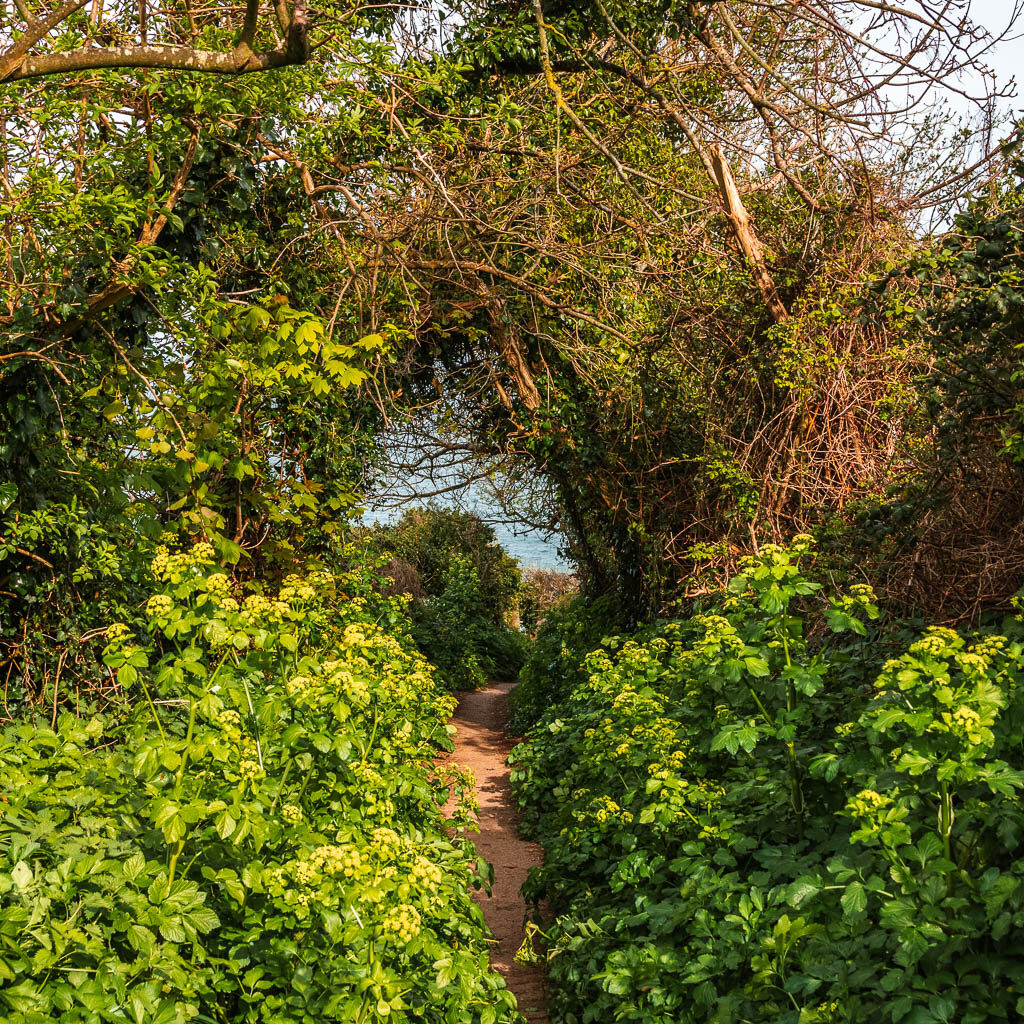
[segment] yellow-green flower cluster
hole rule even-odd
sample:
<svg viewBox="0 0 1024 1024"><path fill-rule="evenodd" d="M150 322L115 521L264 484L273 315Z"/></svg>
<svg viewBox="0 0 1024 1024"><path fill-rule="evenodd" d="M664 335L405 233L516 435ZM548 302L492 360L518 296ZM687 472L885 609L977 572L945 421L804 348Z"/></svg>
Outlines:
<svg viewBox="0 0 1024 1024"><path fill-rule="evenodd" d="M614 711L620 714L630 713L635 714L656 714L664 710L664 700L650 696L641 695L635 688L627 684L612 700L612 707Z"/></svg>
<svg viewBox="0 0 1024 1024"><path fill-rule="evenodd" d="M413 884L418 887L433 892L439 886L442 880L442 873L439 867L421 855L416 855L410 870L410 874Z"/></svg>
<svg viewBox="0 0 1024 1024"><path fill-rule="evenodd" d="M623 810L617 803L607 796L601 796L593 799L591 803L590 810L598 822L605 823L613 819L628 824L633 822L633 816L631 812Z"/></svg>
<svg viewBox="0 0 1024 1024"><path fill-rule="evenodd" d="M172 554L164 544L157 547L151 566L154 573L158 578L172 582L179 582L188 574L189 570L212 564L215 558L215 551L211 544L206 541L200 541L192 546L191 550Z"/></svg>
<svg viewBox="0 0 1024 1024"><path fill-rule="evenodd" d="M317 848L308 857L289 861L280 866L267 871L264 878L268 885L276 886L282 890L288 903L308 907L314 894L325 878L337 878L350 879L370 872L370 867L353 844L340 845L325 845Z"/></svg>
<svg viewBox="0 0 1024 1024"><path fill-rule="evenodd" d="M163 578L170 561L170 555L166 545L159 545L156 549L151 564L152 571L159 578Z"/></svg>
<svg viewBox="0 0 1024 1024"><path fill-rule="evenodd" d="M323 668L333 689L343 694L350 703L357 707L364 708L370 703L371 695L367 682L362 678L354 674L339 661L329 661L324 663Z"/></svg>
<svg viewBox="0 0 1024 1024"><path fill-rule="evenodd" d="M239 774L245 779L251 782L263 778L265 774L259 763L258 749L255 741L248 737L242 737L239 746L240 757L239 762Z"/></svg>
<svg viewBox="0 0 1024 1024"><path fill-rule="evenodd" d="M385 858L398 855L404 847L403 840L395 830L389 827L376 827L371 832L371 842L380 857Z"/></svg>
<svg viewBox="0 0 1024 1024"><path fill-rule="evenodd" d="M948 652L950 645L948 639L937 632L929 630L925 636L911 644L907 651L912 654L921 654L939 656Z"/></svg>
<svg viewBox="0 0 1024 1024"><path fill-rule="evenodd" d="M994 659L1003 652L1008 642L1006 637L997 635L988 635L977 640L968 650L956 653L955 658L958 667L968 676L985 674L992 666Z"/></svg>
<svg viewBox="0 0 1024 1024"><path fill-rule="evenodd" d="M420 933L422 921L420 915L416 908L408 904L401 904L387 913L382 923L383 930L404 943L408 943Z"/></svg>
<svg viewBox="0 0 1024 1024"><path fill-rule="evenodd" d="M351 768L357 784L363 791L362 813L365 817L376 818L386 821L393 820L395 813L395 806L393 801L388 797L381 795L386 788L383 779L378 772L364 764L357 764Z"/></svg>
<svg viewBox="0 0 1024 1024"><path fill-rule="evenodd" d="M693 621L704 629L705 633L704 637L698 642L698 646L705 648L709 645L713 647L720 646L725 649L738 652L742 650L745 646L732 623L726 617L719 615L696 615Z"/></svg>
<svg viewBox="0 0 1024 1024"><path fill-rule="evenodd" d="M282 818L288 825L298 825L302 820L303 816L301 808L295 804L287 803L282 806L281 813Z"/></svg>
<svg viewBox="0 0 1024 1024"><path fill-rule="evenodd" d="M174 603L173 599L169 596L164 594L156 594L149 598L146 607L147 614L152 618L162 617L170 612L173 607Z"/></svg>
<svg viewBox="0 0 1024 1024"><path fill-rule="evenodd" d="M286 603L299 602L306 602L314 600L317 595L317 589L315 583L311 580L307 581L294 574L287 575L279 592L279 600ZM329 574L313 574L313 576L325 576L329 579Z"/></svg>
<svg viewBox="0 0 1024 1024"><path fill-rule="evenodd" d="M844 595L837 595L832 598L833 607L852 614L865 614L871 618L877 618L878 610L875 603L876 597L871 587L866 584L854 584L849 589L849 593Z"/></svg>
<svg viewBox="0 0 1024 1024"><path fill-rule="evenodd" d="M221 709L216 716L216 720L227 736L232 740L236 740L240 737L241 723L241 717L239 713L232 709Z"/></svg>
<svg viewBox="0 0 1024 1024"><path fill-rule="evenodd" d="M309 887L316 883L318 876L318 867L311 860L297 861L293 863L291 871L292 875L296 882L300 885Z"/></svg>
<svg viewBox="0 0 1024 1024"><path fill-rule="evenodd" d="M275 624L282 621L283 613L288 611L287 605L281 606L261 594L251 594L245 598L240 612L241 622L251 626Z"/></svg>
<svg viewBox="0 0 1024 1024"><path fill-rule="evenodd" d="M207 576L203 582L205 589L212 594L227 594L230 589L230 580L226 573L218 572Z"/></svg>
<svg viewBox="0 0 1024 1024"><path fill-rule="evenodd" d="M729 619L724 616L712 614L699 614L694 617L693 621L701 626L709 633L727 633L735 630Z"/></svg>
<svg viewBox="0 0 1024 1024"><path fill-rule="evenodd" d="M973 653L986 658L991 657L998 653L1002 652L1007 646L1008 642L1007 637L993 634L982 637L973 644L971 649Z"/></svg>
<svg viewBox="0 0 1024 1024"><path fill-rule="evenodd" d="M987 670L989 663L987 659L973 651L968 651L959 654L956 659L957 664L966 674L982 674Z"/></svg>
<svg viewBox="0 0 1024 1024"><path fill-rule="evenodd" d="M441 696L433 703L438 712L438 717L446 720L451 717L457 706L457 698L453 695L448 694ZM417 673L417 675L422 677L428 686L431 682L426 673Z"/></svg>
<svg viewBox="0 0 1024 1024"><path fill-rule="evenodd" d="M908 652L912 654L922 654L940 656L948 653L963 646L963 640L955 631L947 627L933 626L927 628L924 636L909 646Z"/></svg>
<svg viewBox="0 0 1024 1024"><path fill-rule="evenodd" d="M343 631L342 637L344 645L353 647L364 646L367 642L367 629L371 629L368 624L362 623L349 623Z"/></svg>
<svg viewBox="0 0 1024 1024"><path fill-rule="evenodd" d="M363 859L359 851L353 844L344 845L325 845L315 850L311 856L309 863L317 870L326 875L340 875L346 878L351 878L360 873L365 867Z"/></svg>
<svg viewBox="0 0 1024 1024"><path fill-rule="evenodd" d="M892 805L892 799L870 789L864 789L847 802L846 808L848 812L858 817L870 819L876 816L879 812ZM880 826L876 824L872 831L878 831Z"/></svg>
<svg viewBox="0 0 1024 1024"><path fill-rule="evenodd" d="M951 713L943 713L943 720L958 734L967 736L972 742L979 742L983 739L980 715L973 709L965 705L957 708Z"/></svg>
<svg viewBox="0 0 1024 1024"><path fill-rule="evenodd" d="M291 696L299 700L303 700L308 699L315 694L317 688L314 679L303 673L297 673L289 678L285 684L285 690Z"/></svg>

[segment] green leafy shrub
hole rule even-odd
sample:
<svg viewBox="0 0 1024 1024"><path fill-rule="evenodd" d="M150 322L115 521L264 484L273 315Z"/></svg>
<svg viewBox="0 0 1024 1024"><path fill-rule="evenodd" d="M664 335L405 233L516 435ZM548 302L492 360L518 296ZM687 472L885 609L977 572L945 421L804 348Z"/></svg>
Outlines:
<svg viewBox="0 0 1024 1024"><path fill-rule="evenodd" d="M480 601L487 614L496 623L502 623L514 605L521 586L518 562L506 553L498 542L493 529L474 514L429 505L422 508L409 509L395 525L377 525L368 532L368 539L374 548L392 553L414 566L426 595L439 596L448 586L452 561L457 558L467 561L476 572Z"/></svg>
<svg viewBox="0 0 1024 1024"><path fill-rule="evenodd" d="M380 583L368 569L288 578L277 592L241 592L212 565L212 547L203 543L181 556L158 551L153 570L164 585L147 603L150 638L140 643L123 624L109 630L106 662L133 709L121 718L58 716L56 720L10 726L0 737L0 1015L11 1024L242 1022L415 1021L511 1022L519 1018L499 976L490 972L483 917L467 891L476 866L472 845L450 834L440 809L452 789L465 796L467 779L433 770L437 753L450 748L446 723L455 701L439 691L429 667L412 646L401 600L379 597Z"/></svg>
<svg viewBox="0 0 1024 1024"><path fill-rule="evenodd" d="M878 614L867 587L829 596L801 570L808 538L788 550L770 547L748 563L715 608L684 621L666 623L641 640L609 641L585 660L585 678L513 754L514 777L529 833L545 845L547 859L527 884L530 896L547 899L555 915L548 933L555 1021L709 1022L714 1021L830 1022L862 1020L923 1024L1017 1019L1024 1010L1024 866L1020 752L1024 728L1024 646L1019 638L932 629L880 666L884 640L867 624Z"/></svg>
<svg viewBox="0 0 1024 1024"><path fill-rule="evenodd" d="M515 679L524 661L527 643L519 631L506 625L521 585L518 563L501 549L491 528L475 515L432 507L409 510L396 526L376 526L367 537L374 548L398 559L394 575L405 579L407 591L411 592L410 566L415 573L416 593L410 607L414 637L425 656L438 669L439 676L452 691L480 688L491 678Z"/></svg>
<svg viewBox="0 0 1024 1024"><path fill-rule="evenodd" d="M876 582L889 605L942 621L977 621L993 611L1004 612L1024 581L1024 503L1019 499L1024 481L1024 263L1024 164L1018 138L1004 149L1004 171L953 220L952 228L872 287L876 299L864 310L873 318L902 309L906 340L928 354L921 362L911 394L916 422L907 438L908 472L890 481L881 500L875 494L848 509L855 515L837 517L831 529L835 551L848 565L852 560Z"/></svg>
<svg viewBox="0 0 1024 1024"><path fill-rule="evenodd" d="M547 616L555 609L566 606L578 593L580 583L574 574L551 569L530 568L523 573L523 582L519 599L519 609L522 628L531 636L537 633Z"/></svg>
<svg viewBox="0 0 1024 1024"><path fill-rule="evenodd" d="M489 614L476 570L468 560L454 555L443 577L444 588L437 596L429 597L416 607L412 634L443 680L455 691L479 688L492 678L508 679L515 678L523 662L526 640L519 632L495 622Z"/></svg>
<svg viewBox="0 0 1024 1024"><path fill-rule="evenodd" d="M613 599L605 597L590 601L577 597L563 605L552 607L544 617L519 676L518 686L511 692L509 729L515 734L521 735L539 720L544 712L562 700L578 685L586 679L584 661L586 654L597 646L612 624Z"/></svg>

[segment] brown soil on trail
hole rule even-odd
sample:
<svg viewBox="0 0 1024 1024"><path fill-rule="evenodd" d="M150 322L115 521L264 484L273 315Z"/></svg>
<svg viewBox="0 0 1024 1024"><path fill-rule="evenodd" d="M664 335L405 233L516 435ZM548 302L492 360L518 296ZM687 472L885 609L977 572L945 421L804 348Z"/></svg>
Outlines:
<svg viewBox="0 0 1024 1024"><path fill-rule="evenodd" d="M516 995L520 1011L531 1024L547 1024L543 967L516 963L513 956L523 942L526 907L519 893L529 867L541 864L542 852L538 846L520 839L505 760L514 742L505 731L508 715L508 696L513 683L493 683L485 689L462 694L452 722L457 728L451 760L472 770L476 778L480 833L472 837L479 854L494 866L494 879L491 896L480 890L475 896L497 941L491 946L492 967L503 975L510 990Z"/></svg>

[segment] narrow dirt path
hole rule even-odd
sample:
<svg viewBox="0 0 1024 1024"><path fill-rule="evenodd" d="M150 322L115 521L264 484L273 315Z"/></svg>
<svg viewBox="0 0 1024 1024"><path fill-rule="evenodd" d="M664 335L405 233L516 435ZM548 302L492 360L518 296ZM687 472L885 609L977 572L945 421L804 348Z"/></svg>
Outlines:
<svg viewBox="0 0 1024 1024"><path fill-rule="evenodd" d="M487 689L462 694L452 723L457 727L452 761L471 769L476 775L480 833L472 838L480 855L493 865L495 875L491 896L479 891L475 896L497 941L492 947L491 965L503 975L510 990L516 995L520 1010L531 1024L547 1024L544 988L543 967L517 964L513 957L522 942L526 908L519 894L529 867L541 863L542 853L540 847L522 840L517 833L518 817L514 809L505 758L513 745L505 731L508 714L508 696L513 683L492 683Z"/></svg>

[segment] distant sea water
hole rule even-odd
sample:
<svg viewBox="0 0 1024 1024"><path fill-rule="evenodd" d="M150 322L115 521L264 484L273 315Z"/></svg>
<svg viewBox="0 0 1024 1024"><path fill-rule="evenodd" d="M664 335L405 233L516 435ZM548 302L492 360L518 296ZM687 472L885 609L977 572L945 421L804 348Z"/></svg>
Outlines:
<svg viewBox="0 0 1024 1024"><path fill-rule="evenodd" d="M518 559L523 569L536 568L564 571L570 571L572 567L559 553L558 549L561 539L558 535L548 538L541 531L534 530L515 533L506 524L491 524L499 542L509 554Z"/></svg>

